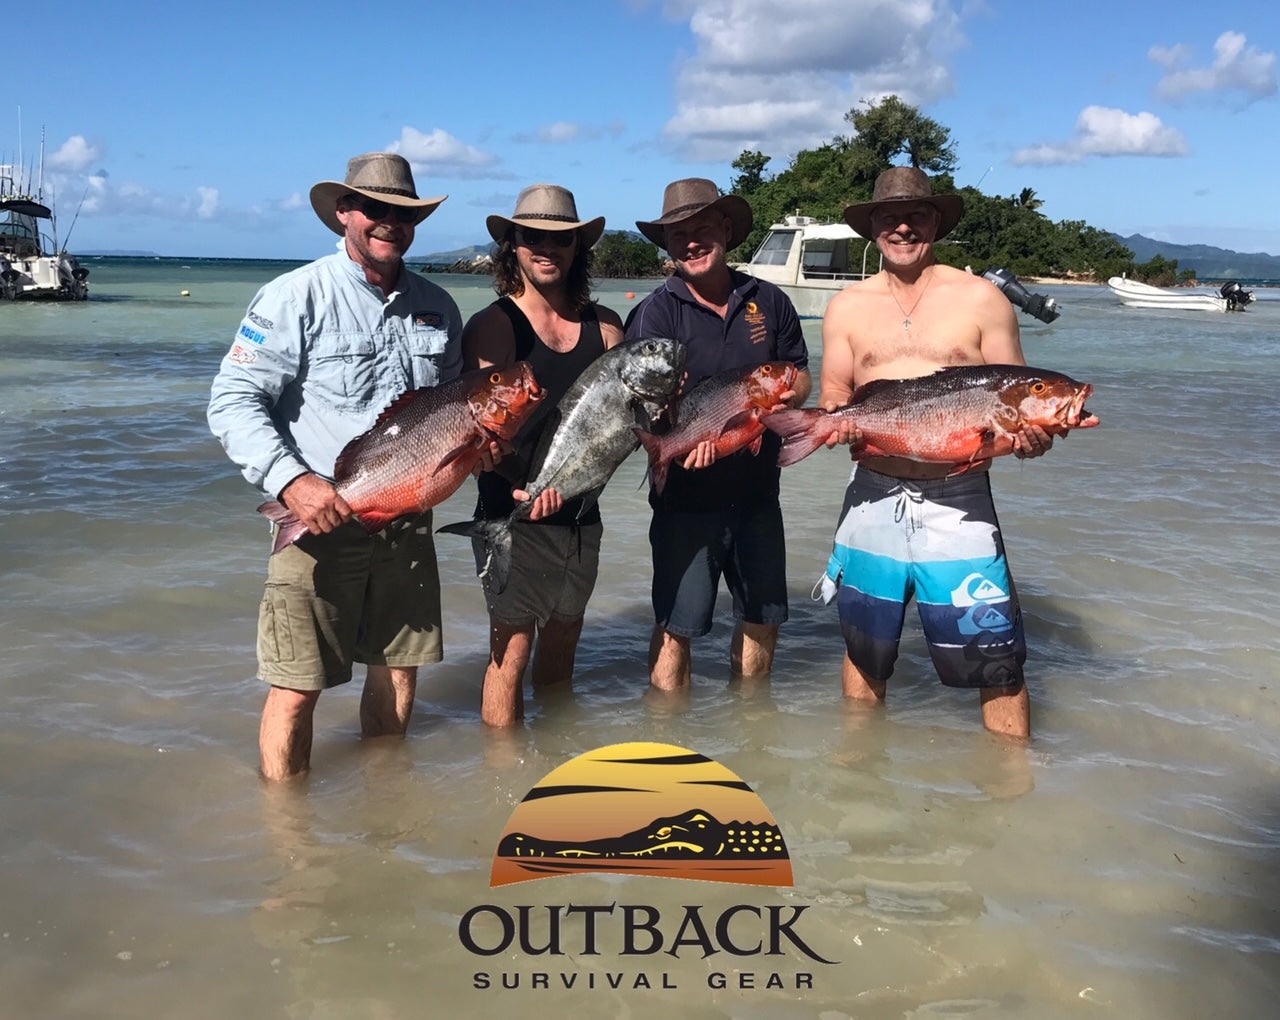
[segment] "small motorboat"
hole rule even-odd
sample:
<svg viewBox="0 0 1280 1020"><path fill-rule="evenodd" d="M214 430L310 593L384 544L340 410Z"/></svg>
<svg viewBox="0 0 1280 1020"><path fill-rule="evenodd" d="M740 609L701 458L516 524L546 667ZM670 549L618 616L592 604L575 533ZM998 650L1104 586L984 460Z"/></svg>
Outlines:
<svg viewBox="0 0 1280 1020"><path fill-rule="evenodd" d="M0 165L0 299L19 300L85 300L88 295L87 278L90 272L71 254L49 238L42 228L45 223L53 224L53 211L43 200L41 191L30 192L22 187L15 167Z"/></svg>
<svg viewBox="0 0 1280 1020"><path fill-rule="evenodd" d="M1216 294L1206 290L1189 288L1163 288L1122 277L1113 277L1108 280L1108 286L1120 299L1123 304L1130 307L1205 310L1223 312L1244 310L1254 299L1253 292L1244 289L1236 280L1223 283Z"/></svg>

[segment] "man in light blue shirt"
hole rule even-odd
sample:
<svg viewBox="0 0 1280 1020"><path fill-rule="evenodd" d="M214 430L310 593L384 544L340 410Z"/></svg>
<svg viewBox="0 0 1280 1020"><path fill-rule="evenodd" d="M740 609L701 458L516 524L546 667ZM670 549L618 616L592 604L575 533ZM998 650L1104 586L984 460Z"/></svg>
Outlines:
<svg viewBox="0 0 1280 1020"><path fill-rule="evenodd" d="M403 259L419 224L448 196L419 199L408 162L396 154L370 153L351 159L345 181L323 181L311 190L311 204L323 222L343 238L337 252L272 280L255 295L213 382L208 412L209 425L243 475L269 499L278 499L306 525L310 534L270 558L258 629L259 676L271 685L260 725L262 775L273 780L299 775L309 770L314 707L322 690L350 681L353 661L366 664L367 674L360 709L363 736L404 735L412 709L418 666L442 659L440 593L429 513L396 521L374 536L366 533L332 482L335 460L346 444L372 427L380 412L404 391L450 381L461 373L461 316L454 300L440 287L406 268Z"/></svg>

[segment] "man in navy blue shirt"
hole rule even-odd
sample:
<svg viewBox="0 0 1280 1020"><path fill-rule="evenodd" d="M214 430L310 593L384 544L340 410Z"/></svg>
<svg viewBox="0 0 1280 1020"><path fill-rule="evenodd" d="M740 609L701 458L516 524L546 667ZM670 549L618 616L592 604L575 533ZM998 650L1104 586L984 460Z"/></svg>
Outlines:
<svg viewBox="0 0 1280 1020"><path fill-rule="evenodd" d="M731 651L731 668L734 676L760 676L771 670L779 625L788 618L783 522L779 502L778 438L768 431L758 456L744 450L717 461L713 442L703 442L672 468L662 494L650 489L649 501L654 510L650 531L654 572L652 594L656 621L649 656L651 685L664 690L687 688L691 674L691 638L709 633L720 577L733 597L736 624ZM633 309L626 323L626 337L671 337L687 344L685 392L719 371L780 360L793 362L798 371L796 384L782 399L800 407L811 391L807 349L794 305L778 287L729 268L726 254L742 242L753 226L750 206L738 195L721 196L713 181L694 177L673 182L665 190L662 215L655 221L637 221L638 230L669 254L677 272Z"/></svg>

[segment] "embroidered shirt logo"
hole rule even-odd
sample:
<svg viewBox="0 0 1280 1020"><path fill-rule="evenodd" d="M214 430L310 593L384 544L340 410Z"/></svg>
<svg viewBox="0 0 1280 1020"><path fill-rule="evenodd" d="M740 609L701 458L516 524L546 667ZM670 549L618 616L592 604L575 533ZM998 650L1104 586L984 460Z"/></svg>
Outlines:
<svg viewBox="0 0 1280 1020"><path fill-rule="evenodd" d="M257 314L251 311L246 314L247 319L262 329L268 331L272 330L275 327L273 321Z"/></svg>
<svg viewBox="0 0 1280 1020"><path fill-rule="evenodd" d="M238 335L257 345L264 344L266 339L265 335L253 329L247 323L241 325Z"/></svg>
<svg viewBox="0 0 1280 1020"><path fill-rule="evenodd" d="M750 340L752 344L758 344L767 341L769 333L766 318L756 301L747 301L745 305L745 319L750 329Z"/></svg>
<svg viewBox="0 0 1280 1020"><path fill-rule="evenodd" d="M256 361L257 355L253 349L246 346L237 341L233 345L228 355L229 360L234 363L245 365L253 364Z"/></svg>

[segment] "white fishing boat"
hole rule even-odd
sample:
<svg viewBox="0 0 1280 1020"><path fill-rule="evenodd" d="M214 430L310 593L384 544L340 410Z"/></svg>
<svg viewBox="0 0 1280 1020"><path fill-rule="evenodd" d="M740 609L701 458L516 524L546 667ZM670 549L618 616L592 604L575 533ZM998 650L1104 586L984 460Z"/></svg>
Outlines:
<svg viewBox="0 0 1280 1020"><path fill-rule="evenodd" d="M801 318L822 318L831 299L841 288L879 272L882 259L874 242L859 235L846 223L820 223L813 217L790 215L771 227L749 262L735 264L735 268L779 286L790 298ZM1026 292L1012 272L994 266L981 274L997 286L1014 305L1043 322L1050 323L1061 314L1054 298Z"/></svg>
<svg viewBox="0 0 1280 1020"><path fill-rule="evenodd" d="M873 242L861 237L845 223L819 223L814 217L787 215L781 223L773 224L749 262L735 265L742 271L777 285L789 296L801 317L818 318L822 316L831 297L841 289L878 271L880 267L879 253Z"/></svg>
<svg viewBox="0 0 1280 1020"><path fill-rule="evenodd" d="M1200 310L1223 312L1232 311L1242 311L1254 298L1252 292L1243 289L1237 281L1225 282L1216 294L1206 290L1189 288L1163 288L1122 277L1111 277L1107 284L1124 305L1131 307Z"/></svg>
<svg viewBox="0 0 1280 1020"><path fill-rule="evenodd" d="M46 222L52 228L54 221L52 209L44 203L41 189L32 194L22 186L20 177L13 166L3 165L0 169L0 299L17 300L43 299L48 300L85 300L88 294L87 279L89 272L75 257L57 245L56 235L44 230Z"/></svg>

